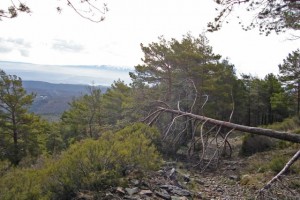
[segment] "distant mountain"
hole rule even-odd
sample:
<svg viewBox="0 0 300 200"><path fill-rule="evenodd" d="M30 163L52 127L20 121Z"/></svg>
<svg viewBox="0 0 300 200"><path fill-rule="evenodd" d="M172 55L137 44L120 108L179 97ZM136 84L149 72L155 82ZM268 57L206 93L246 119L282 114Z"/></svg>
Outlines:
<svg viewBox="0 0 300 200"><path fill-rule="evenodd" d="M20 76L23 81L24 88L30 93L32 92L37 94L36 98L30 110L35 113L43 116L47 116L47 118L53 118L57 119L65 110L69 108L68 103L72 101L72 99L86 93L88 85L100 85L101 92L105 92L108 87L115 81L119 79L128 84L131 80L128 73L134 71L128 68L103 65L46 65L26 63L20 62L0 61L0 69L4 70L7 74Z"/></svg>
<svg viewBox="0 0 300 200"><path fill-rule="evenodd" d="M0 69L4 70L7 74L16 75L22 78L22 80L26 80L43 81L51 83L77 84L81 84L90 85L90 84L110 86L114 81L119 79L124 81L126 83L130 83L131 80L128 73L134 70L132 69L121 67L103 65L97 66L99 65L46 65L36 64L17 62L4 61L0 61Z"/></svg>
<svg viewBox="0 0 300 200"><path fill-rule="evenodd" d="M36 97L30 109L30 111L42 116L48 119L56 120L60 117L63 112L69 108L69 103L75 98L88 93L87 87L89 87L88 85L68 84L54 84L46 82L38 81L29 81L23 80L23 87L26 89L27 93L35 93ZM103 93L105 93L108 87L106 86L96 86L100 88Z"/></svg>

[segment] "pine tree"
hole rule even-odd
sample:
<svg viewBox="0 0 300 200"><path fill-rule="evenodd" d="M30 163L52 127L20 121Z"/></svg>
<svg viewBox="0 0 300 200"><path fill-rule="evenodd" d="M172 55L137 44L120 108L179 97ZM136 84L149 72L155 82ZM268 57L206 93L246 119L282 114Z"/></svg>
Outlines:
<svg viewBox="0 0 300 200"><path fill-rule="evenodd" d="M0 117L2 144L3 145L1 150L2 158L8 159L15 165L17 165L23 157L29 154L35 154L38 148L37 141L37 137L36 132L31 125L38 121L38 118L28 112L28 108L32 103L34 99L35 95L31 94L27 95L25 90L22 86L22 80L18 77L14 75L7 75L4 71L0 70Z"/></svg>
<svg viewBox="0 0 300 200"><path fill-rule="evenodd" d="M291 91L291 92L296 94L296 99L295 97L297 106L296 112L299 116L300 106L300 51L299 49L289 54L287 58L283 60L283 64L280 64L279 67L280 79L285 85L287 90Z"/></svg>

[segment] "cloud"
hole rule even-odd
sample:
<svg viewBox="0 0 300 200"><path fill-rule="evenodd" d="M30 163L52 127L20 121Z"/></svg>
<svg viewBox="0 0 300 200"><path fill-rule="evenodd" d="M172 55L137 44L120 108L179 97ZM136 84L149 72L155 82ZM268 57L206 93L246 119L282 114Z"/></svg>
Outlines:
<svg viewBox="0 0 300 200"><path fill-rule="evenodd" d="M2 46L1 41L0 44L1 45L0 48L0 53L7 53L12 51L12 49L5 46Z"/></svg>
<svg viewBox="0 0 300 200"><path fill-rule="evenodd" d="M21 55L25 57L29 57L29 51L24 49L20 49L19 51Z"/></svg>
<svg viewBox="0 0 300 200"><path fill-rule="evenodd" d="M69 41L57 39L55 40L54 41L54 42L52 46L52 49L65 52L69 52L73 53L80 52L85 48L80 44L77 44L73 41Z"/></svg>
<svg viewBox="0 0 300 200"><path fill-rule="evenodd" d="M27 57L28 57L30 52L29 51L31 47L31 45L30 43L25 41L24 39L20 38L1 38L0 36L0 53L9 53L15 50L19 52L22 56Z"/></svg>
<svg viewBox="0 0 300 200"><path fill-rule="evenodd" d="M17 38L15 39L10 38L6 40L6 41L15 45L16 46L22 47L25 48L30 48L31 46L32 45L28 42L25 42L24 39L20 38Z"/></svg>

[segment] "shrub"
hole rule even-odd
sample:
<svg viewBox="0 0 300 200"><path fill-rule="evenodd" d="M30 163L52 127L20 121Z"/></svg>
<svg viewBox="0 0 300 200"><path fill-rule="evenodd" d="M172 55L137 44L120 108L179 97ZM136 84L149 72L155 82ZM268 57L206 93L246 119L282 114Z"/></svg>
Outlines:
<svg viewBox="0 0 300 200"><path fill-rule="evenodd" d="M277 122L267 126L265 127L268 128L276 130L287 131L299 129L300 123L300 118L298 116L294 116L296 117L293 117L285 119L281 122Z"/></svg>
<svg viewBox="0 0 300 200"><path fill-rule="evenodd" d="M42 174L38 171L30 169L11 169L10 171L1 177L0 184L0 199L3 200L13 200L17 199L20 200L26 199L35 200L45 199L42 194L41 185Z"/></svg>
<svg viewBox="0 0 300 200"><path fill-rule="evenodd" d="M116 185L126 169L130 168L146 170L157 168L161 161L160 157L150 138L154 139L159 132L155 129L142 124L134 124L123 129L115 133L108 132L104 134L97 140L89 139L78 143L71 146L53 166L49 168L49 177L45 185L45 190L49 190L54 198L71 198L79 189L94 190L98 190L112 185Z"/></svg>
<svg viewBox="0 0 300 200"><path fill-rule="evenodd" d="M268 166L270 170L271 170L276 173L279 173L284 167L288 161L291 157L293 155L287 155L284 157L274 157L271 161ZM300 169L299 161L298 161L291 166L287 172L288 173L298 173L299 175Z"/></svg>
<svg viewBox="0 0 300 200"><path fill-rule="evenodd" d="M157 130L142 124L134 124L123 129L115 133L109 132L105 133L97 140L88 139L74 144L57 159L48 160L43 168L34 170L32 169L11 169L0 177L0 199L8 200L11 199L71 199L81 190L85 190L98 191L104 188L118 184L122 181L123 171L129 168L144 170L156 169L161 164L161 158L151 140L154 139L159 135ZM3 163L4 169L7 164Z"/></svg>
<svg viewBox="0 0 300 200"><path fill-rule="evenodd" d="M249 134L243 138L243 141L240 153L241 155L248 156L252 155L258 152L262 152L268 150L274 145L272 140L269 138L264 136Z"/></svg>
<svg viewBox="0 0 300 200"><path fill-rule="evenodd" d="M277 173L281 171L285 165L288 160L288 159L280 157L275 157L277 158L272 159L269 165L269 167L273 172Z"/></svg>

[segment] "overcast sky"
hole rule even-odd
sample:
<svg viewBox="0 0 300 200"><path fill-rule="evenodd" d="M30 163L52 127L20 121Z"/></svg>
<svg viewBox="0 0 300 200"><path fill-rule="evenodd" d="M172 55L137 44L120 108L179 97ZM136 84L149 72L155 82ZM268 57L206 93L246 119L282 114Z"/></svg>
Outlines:
<svg viewBox="0 0 300 200"><path fill-rule="evenodd" d="M195 37L205 31L207 23L216 16L215 5L212 0L106 0L109 9L105 21L100 23L93 23L80 17L67 6L63 6L65 0L45 0L41 1L27 0L27 5L31 6L32 12L29 16L22 14L18 18L0 21L0 60L26 62L38 64L73 65L106 65L121 66L131 68L140 63L143 55L139 43L147 44L158 41L159 36L164 35L166 39L174 38L181 40L182 36L189 32ZM272 35L267 37L259 35L258 31L242 31L239 25L235 21L224 26L221 31L206 34L215 52L230 60L235 66L238 73L249 73L262 77L269 73L278 73L278 66L288 54L300 47L300 40L287 41L288 34ZM57 14L56 9L57 5L62 5L63 10L62 14Z"/></svg>

